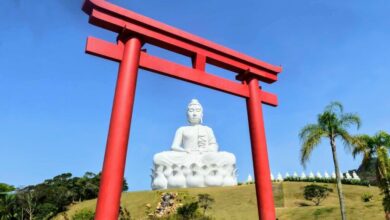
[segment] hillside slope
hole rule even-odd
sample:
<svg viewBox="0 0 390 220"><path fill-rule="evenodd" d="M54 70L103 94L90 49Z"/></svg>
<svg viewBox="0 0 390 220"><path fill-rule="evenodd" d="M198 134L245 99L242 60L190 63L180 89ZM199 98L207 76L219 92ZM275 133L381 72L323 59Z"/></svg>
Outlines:
<svg viewBox="0 0 390 220"><path fill-rule="evenodd" d="M297 219L301 220L324 219L334 220L339 218L338 200L335 185L327 184L334 190L326 200L319 206L314 206L308 201L304 200L302 195L303 187L310 183L288 182L274 183L274 193L277 216L279 220L292 220ZM244 186L228 187L202 188L171 190L166 190L172 192L180 192L188 194L195 197L200 193L208 193L216 200L212 208L208 213L219 220L227 219L242 220L257 220L257 215L255 191L254 185L242 185ZM361 220L384 219L384 214L381 202L382 197L378 188L374 187L343 185L345 194L348 219ZM160 192L156 191L141 191L137 192L127 192L122 195L122 206L128 209L134 219L144 219L146 208L145 204L150 204L155 207L160 197ZM76 211L84 208L95 209L96 200L90 200L72 206L68 212L68 216L72 216ZM361 195L366 192L370 193L374 196L372 201L365 203L361 199ZM60 216L55 219L62 219Z"/></svg>

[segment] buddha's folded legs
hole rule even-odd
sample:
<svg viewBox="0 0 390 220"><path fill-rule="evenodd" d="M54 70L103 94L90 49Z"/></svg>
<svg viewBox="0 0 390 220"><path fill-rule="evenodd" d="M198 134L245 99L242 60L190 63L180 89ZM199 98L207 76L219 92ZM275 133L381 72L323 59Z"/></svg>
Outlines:
<svg viewBox="0 0 390 220"><path fill-rule="evenodd" d="M167 151L163 152L155 154L153 159L154 165L160 165L170 167L174 165L174 164L179 165L185 164L188 160L192 158L193 156L185 152L170 151Z"/></svg>

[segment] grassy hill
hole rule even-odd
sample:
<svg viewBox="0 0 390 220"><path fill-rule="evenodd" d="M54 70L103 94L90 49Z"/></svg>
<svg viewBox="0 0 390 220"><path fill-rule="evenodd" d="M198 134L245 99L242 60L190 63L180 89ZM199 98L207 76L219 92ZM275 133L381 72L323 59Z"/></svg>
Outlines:
<svg viewBox="0 0 390 220"><path fill-rule="evenodd" d="M311 202L304 200L302 195L303 187L310 183L292 182L285 182L281 183L274 183L273 187L277 216L279 220L301 220L326 219L333 220L340 219L337 196L337 192L334 184L327 184L334 190L326 200L322 202L320 206L314 206ZM241 185L243 186L229 187L201 188L170 190L167 191L185 193L195 197L200 193L209 193L215 200L212 209L207 212L217 219L252 220L258 219L257 215L255 191L254 185ZM347 219L362 220L384 219L384 214L381 202L382 198L378 187L367 187L361 186L343 185L345 195L347 210ZM146 205L148 203L155 207L159 200L161 191L141 191L137 192L127 192L122 195L122 206L129 210L133 218L137 219L143 219L145 215ZM95 208L96 200L90 200L72 206L68 212L68 216L72 216L76 211L84 208L88 208L92 210ZM374 196L372 201L364 203L361 199L361 195L366 192L370 193ZM55 219L62 219L60 216Z"/></svg>

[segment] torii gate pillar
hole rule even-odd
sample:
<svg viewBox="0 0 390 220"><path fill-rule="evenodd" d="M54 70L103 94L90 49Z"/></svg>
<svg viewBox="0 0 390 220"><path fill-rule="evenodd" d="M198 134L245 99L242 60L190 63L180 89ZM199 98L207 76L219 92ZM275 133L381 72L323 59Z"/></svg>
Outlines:
<svg viewBox="0 0 390 220"><path fill-rule="evenodd" d="M275 219L275 211L273 197L272 186L270 178L270 173L266 140L263 118L261 99L259 95L259 84L257 79L249 78L247 81L249 88L250 96L246 99L248 116L248 121L250 130L250 134L252 153L254 171L256 192L257 201L259 218L262 220L265 219Z"/></svg>
<svg viewBox="0 0 390 220"><path fill-rule="evenodd" d="M95 216L95 219L107 220L110 219L118 219L118 213L120 205L120 201L125 167L128 142L132 116L135 95L137 76L141 45L141 41L134 37L129 39L125 39L123 55L123 59L120 64L119 69L110 123L106 149L101 179Z"/></svg>

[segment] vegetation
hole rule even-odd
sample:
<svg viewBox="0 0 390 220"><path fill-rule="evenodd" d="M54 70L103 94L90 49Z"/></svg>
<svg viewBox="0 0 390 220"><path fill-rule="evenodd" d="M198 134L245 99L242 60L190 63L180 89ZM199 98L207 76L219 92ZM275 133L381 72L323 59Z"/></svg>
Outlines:
<svg viewBox="0 0 390 220"><path fill-rule="evenodd" d="M74 220L94 220L95 212L90 209L86 208L79 210L73 215L71 219ZM125 208L120 207L118 220L130 220L132 219L129 211ZM66 213L65 216L67 216Z"/></svg>
<svg viewBox="0 0 390 220"><path fill-rule="evenodd" d="M336 185L328 185L334 192L329 194L327 198L321 202L320 206L316 206L311 202L306 200L302 193L304 187L311 183L301 182L282 182L280 183L273 183L273 191L276 208L277 218L280 220L314 220L312 219L330 220L341 219L340 215ZM258 219L255 190L255 185L244 185L233 187L220 187L179 189L173 191L191 197L196 198L198 194L206 193L215 199L211 209L207 210L206 214L216 219L249 220ZM382 198L380 191L377 187L370 186L370 187L354 185L343 185L345 200L347 206L346 211L349 219L383 219L383 208L381 204ZM161 191L140 191L136 192L122 193L121 206L128 209L131 213L132 219L145 219L145 204L153 205L153 211L161 198ZM72 205L67 212L70 217L74 215L79 210L86 208L94 210L96 203L96 199ZM361 197L363 192L370 193L374 196L369 203L362 202ZM197 200L196 199L183 201L185 203L189 203ZM65 220L59 215L54 219L61 220ZM172 193L172 189L163 191ZM319 185L325 185L327 184L317 183Z"/></svg>
<svg viewBox="0 0 390 220"><path fill-rule="evenodd" d="M307 182L326 183L336 183L336 179L332 178L320 178L316 177L312 178L308 177L309 178L291 177L287 177L282 181L293 182ZM353 185L357 185L368 186L370 185L369 181L360 179L361 180L353 179L341 179L342 184Z"/></svg>
<svg viewBox="0 0 390 220"><path fill-rule="evenodd" d="M342 220L346 220L346 214L344 198L342 190L342 186L339 167L336 152L336 138L341 139L346 147L352 146L353 138L346 129L355 124L359 128L361 123L359 118L356 114L346 113L343 112L343 106L337 102L333 102L326 106L324 112L318 115L316 124L310 124L305 126L301 131L299 135L302 143L301 152L301 162L304 167L314 149L314 148L318 146L323 138L327 138L330 142L336 175L337 189Z"/></svg>
<svg viewBox="0 0 390 220"><path fill-rule="evenodd" d="M373 195L370 193L366 192L362 194L361 198L363 202L368 202L372 200L373 199Z"/></svg>
<svg viewBox="0 0 390 220"><path fill-rule="evenodd" d="M11 219L16 217L16 210L14 210L16 206L14 197L16 197L9 192L11 192L15 190L15 187L4 183L0 183L0 220L2 220Z"/></svg>
<svg viewBox="0 0 390 220"><path fill-rule="evenodd" d="M3 183L0 183L0 195L2 195L7 194L7 193L15 190L15 187L14 186Z"/></svg>
<svg viewBox="0 0 390 220"><path fill-rule="evenodd" d="M76 212L76 213L72 218L72 220L94 220L94 217L95 213L89 209L83 209Z"/></svg>
<svg viewBox="0 0 390 220"><path fill-rule="evenodd" d="M125 208L121 207L120 206L119 215L119 220L130 220L132 219L131 216L130 212Z"/></svg>
<svg viewBox="0 0 390 220"><path fill-rule="evenodd" d="M183 219L194 219L195 215L196 217L197 212L199 205L198 207L198 202L192 202L190 203L184 204L184 205L178 208L177 212L178 216L179 216Z"/></svg>
<svg viewBox="0 0 390 220"><path fill-rule="evenodd" d="M356 157L356 155L361 154L363 155L362 163L361 167L369 166L370 162L375 158L376 159L375 168L376 176L378 184L384 196L383 201L384 210L386 214L386 219L390 220L390 180L389 182L390 174L390 165L389 154L388 150L390 147L390 135L384 131L380 131L373 136L365 135L360 135L355 137L354 143L353 156Z"/></svg>
<svg viewBox="0 0 390 220"><path fill-rule="evenodd" d="M203 215L205 215L207 210L207 209L211 209L214 202L215 201L209 194L205 193L206 194L198 194L198 201L199 207L203 209Z"/></svg>
<svg viewBox="0 0 390 220"><path fill-rule="evenodd" d="M213 199L211 195L206 193L202 193L197 195L197 199L196 201L194 197L190 197L188 193L180 193L181 197L184 197L178 200L184 201L184 204L180 206L177 210L177 213L172 213L169 217L168 215L167 219L172 220L209 220L213 219L212 216L207 216L206 214L206 210L212 208L212 205L215 200ZM203 208L202 212L199 210Z"/></svg>
<svg viewBox="0 0 390 220"><path fill-rule="evenodd" d="M49 219L57 215L58 213L66 211L69 205L77 203L86 200L92 199L97 197L100 179L100 174L95 174L91 172L86 172L84 176L80 177L72 177L72 173L64 173L47 180L39 184L16 189L10 185L4 184L0 184L0 220L41 219ZM125 180L123 191L128 189L127 183Z"/></svg>
<svg viewBox="0 0 390 220"><path fill-rule="evenodd" d="M313 184L311 184L304 187L304 192L303 194L305 199L308 200L312 201L316 206L320 205L321 202L328 197L329 193L333 191L332 189L327 187L328 186L324 186Z"/></svg>

